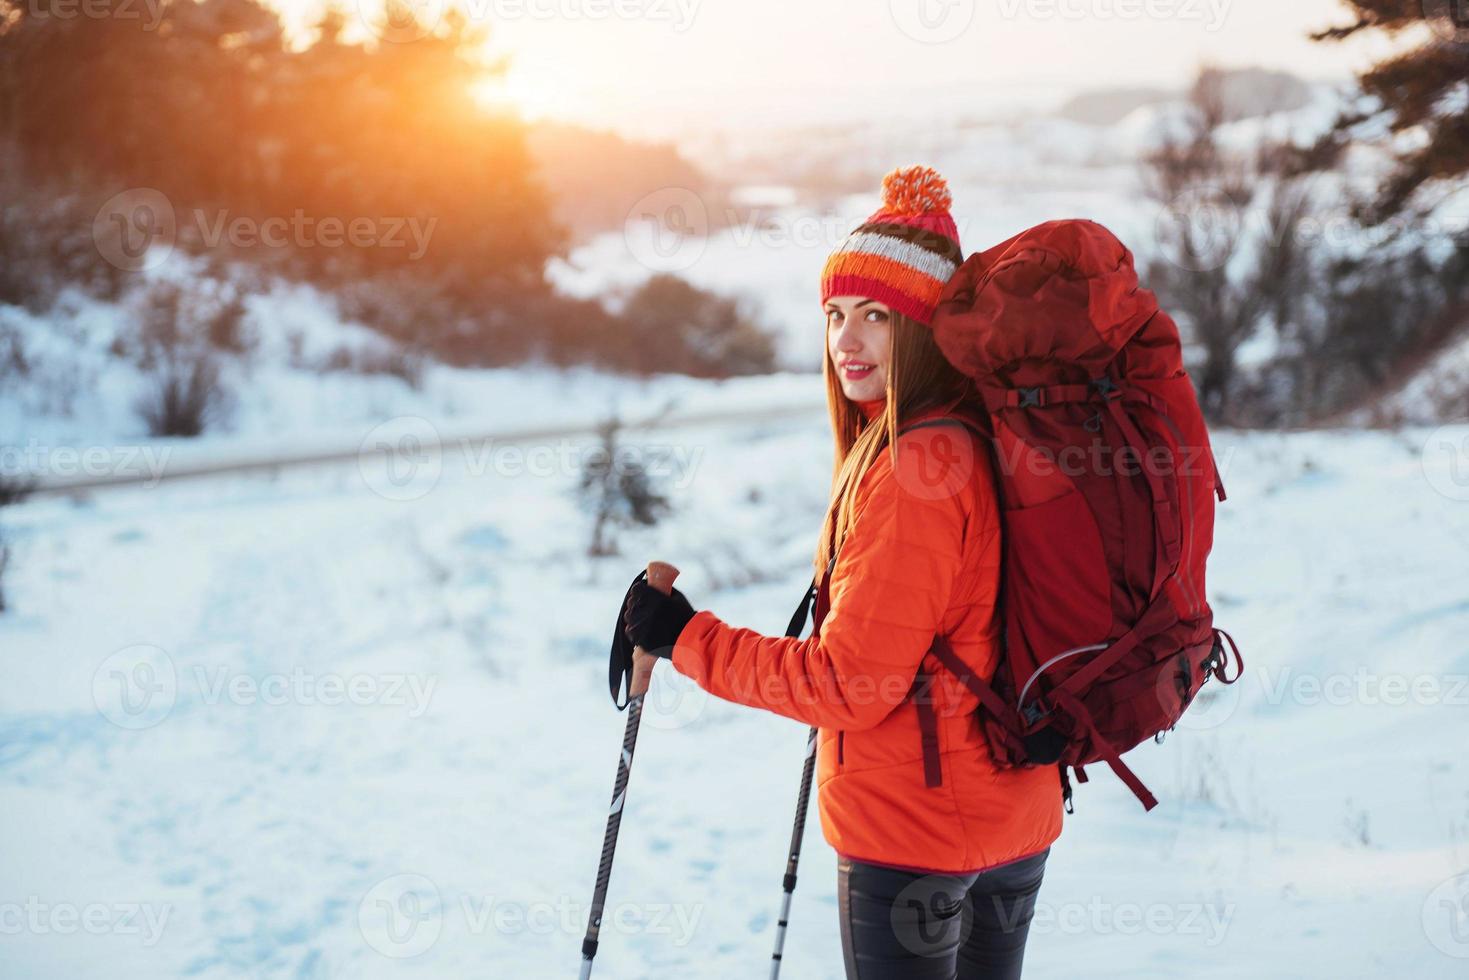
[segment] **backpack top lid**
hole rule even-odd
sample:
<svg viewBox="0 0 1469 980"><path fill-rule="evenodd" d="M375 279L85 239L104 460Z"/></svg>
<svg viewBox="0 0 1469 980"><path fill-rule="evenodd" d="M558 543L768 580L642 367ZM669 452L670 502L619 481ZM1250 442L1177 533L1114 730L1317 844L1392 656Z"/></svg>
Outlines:
<svg viewBox="0 0 1469 980"><path fill-rule="evenodd" d="M932 323L936 343L953 366L982 384L1017 386L1060 382L1081 384L1104 373L1116 354L1159 309L1154 293L1140 287L1130 251L1105 227L1089 220L1065 219L1042 223L966 260L949 281L942 294Z"/></svg>

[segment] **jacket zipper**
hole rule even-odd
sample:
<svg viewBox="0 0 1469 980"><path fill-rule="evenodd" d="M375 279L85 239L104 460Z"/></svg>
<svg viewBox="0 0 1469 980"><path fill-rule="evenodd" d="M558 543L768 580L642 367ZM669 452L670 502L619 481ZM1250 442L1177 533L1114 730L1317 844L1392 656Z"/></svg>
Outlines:
<svg viewBox="0 0 1469 980"><path fill-rule="evenodd" d="M836 757L837 765L842 766L844 759L844 736L845 732L842 730L838 730L836 744Z"/></svg>

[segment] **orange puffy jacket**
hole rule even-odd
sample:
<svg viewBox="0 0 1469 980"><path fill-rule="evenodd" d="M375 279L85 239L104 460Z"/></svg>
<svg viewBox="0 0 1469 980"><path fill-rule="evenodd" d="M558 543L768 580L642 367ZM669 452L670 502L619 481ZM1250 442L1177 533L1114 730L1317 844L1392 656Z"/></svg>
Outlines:
<svg viewBox="0 0 1469 980"><path fill-rule="evenodd" d="M819 727L817 778L823 835L839 854L853 859L922 871L959 873L983 870L1040 852L1059 836L1062 819L1061 775L1055 767L1001 770L993 765L976 717L977 699L928 652L935 633L946 634L955 652L982 677L991 677L998 662L999 621L996 607L1001 555L1000 531L989 453L966 428L939 424L900 434L897 471L885 450L860 481L854 520L829 576L829 609L817 635L806 639L767 636L727 624L707 610L697 612L678 637L672 658L675 668L720 698L764 709ZM920 666L934 676L933 692L942 780L938 786L926 785L918 707L907 697ZM936 479L936 461L951 460ZM906 425L939 412L904 420Z"/></svg>

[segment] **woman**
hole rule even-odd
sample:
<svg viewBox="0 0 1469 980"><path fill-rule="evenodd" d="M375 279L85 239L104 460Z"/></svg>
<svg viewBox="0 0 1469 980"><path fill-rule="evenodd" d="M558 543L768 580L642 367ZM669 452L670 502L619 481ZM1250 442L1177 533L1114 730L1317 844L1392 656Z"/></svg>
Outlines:
<svg viewBox="0 0 1469 980"><path fill-rule="evenodd" d="M838 892L842 945L849 979L1017 977L1049 846L1061 832L1062 791L1056 767L1000 770L991 761L974 712L978 701L930 650L940 633L963 662L987 679L998 664L1000 533L988 453L968 429L951 421L973 401L966 379L945 360L928 329L942 289L962 258L944 180L929 168L911 166L885 176L883 205L831 255L821 278L828 340L824 371L836 444L834 482L814 566L825 574L826 612L812 638L772 637L726 624L709 611L695 611L678 589L668 596L639 581L628 594L624 615L627 637L720 697L820 727L817 766L821 828L838 855Z"/></svg>

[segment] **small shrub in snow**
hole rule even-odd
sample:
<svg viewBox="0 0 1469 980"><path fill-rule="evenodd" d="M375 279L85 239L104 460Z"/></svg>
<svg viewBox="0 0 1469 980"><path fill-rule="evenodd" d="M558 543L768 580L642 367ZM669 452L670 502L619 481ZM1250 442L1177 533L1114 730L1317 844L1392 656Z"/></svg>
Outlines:
<svg viewBox="0 0 1469 980"><path fill-rule="evenodd" d="M126 285L128 273L104 260L92 236L92 224L99 202L88 200L79 192L48 183L27 182L20 176L12 147L0 145L0 238L0 302L20 306L36 314L48 309L62 290L70 285L104 299L116 299Z"/></svg>
<svg viewBox="0 0 1469 980"><path fill-rule="evenodd" d="M771 334L759 326L738 300L712 293L670 274L655 274L629 297L620 314L627 324L616 341L635 358L628 366L641 373L674 372L703 377L722 377L768 373L775 368L775 346Z"/></svg>
<svg viewBox="0 0 1469 980"><path fill-rule="evenodd" d="M27 497L34 488L34 482L26 477L0 472L0 507L10 506L19 503Z"/></svg>
<svg viewBox="0 0 1469 980"><path fill-rule="evenodd" d="M342 371L368 375L379 374L397 377L416 390L422 386L424 363L422 357L410 351L392 347L354 347L339 346L320 364L323 371Z"/></svg>
<svg viewBox="0 0 1469 980"><path fill-rule="evenodd" d="M18 327L4 322L0 322L0 382L23 378L29 374L30 364L25 348L24 337Z"/></svg>
<svg viewBox="0 0 1469 980"><path fill-rule="evenodd" d="M135 408L147 425L150 435L192 437L200 435L223 414L229 403L228 395L222 387L218 363L212 354L197 351L171 355L158 361L150 372L149 386L136 402Z"/></svg>
<svg viewBox="0 0 1469 980"><path fill-rule="evenodd" d="M588 555L595 557L617 554L615 531L619 528L654 525L670 511L669 500L655 489L652 477L636 453L624 451L619 442L621 422L614 417L599 425L600 445L583 466L576 492L582 505L593 517Z"/></svg>

